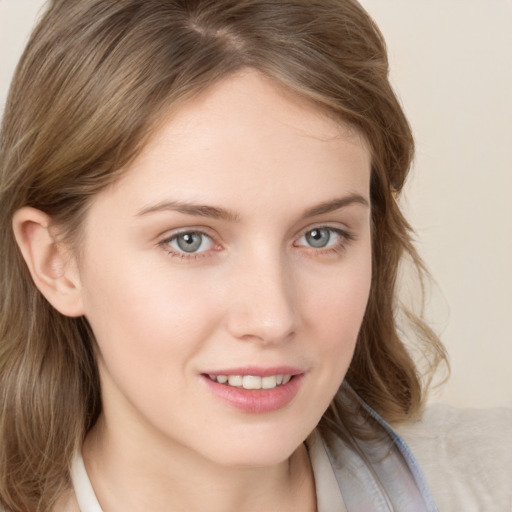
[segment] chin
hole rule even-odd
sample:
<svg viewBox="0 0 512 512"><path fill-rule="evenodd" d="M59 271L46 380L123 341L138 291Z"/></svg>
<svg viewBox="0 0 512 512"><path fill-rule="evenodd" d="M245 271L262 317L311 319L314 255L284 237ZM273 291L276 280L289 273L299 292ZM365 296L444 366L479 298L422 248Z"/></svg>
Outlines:
<svg viewBox="0 0 512 512"><path fill-rule="evenodd" d="M216 441L209 444L203 452L205 456L220 466L231 467L268 467L278 465L289 459L310 433L310 429L291 432L284 428L278 431L266 432L256 432L247 426L244 432L217 437Z"/></svg>
<svg viewBox="0 0 512 512"><path fill-rule="evenodd" d="M281 446L277 447L273 446L263 449L259 446L248 449L248 447L244 447L239 450L233 449L227 449L221 454L212 454L216 463L221 466L227 467L254 468L269 467L278 465L289 459L301 444L290 446L285 449Z"/></svg>

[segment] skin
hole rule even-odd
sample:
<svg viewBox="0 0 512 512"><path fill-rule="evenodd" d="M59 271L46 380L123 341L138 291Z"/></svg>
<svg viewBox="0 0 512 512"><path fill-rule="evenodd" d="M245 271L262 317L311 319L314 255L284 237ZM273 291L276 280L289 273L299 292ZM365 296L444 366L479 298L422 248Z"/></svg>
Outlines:
<svg viewBox="0 0 512 512"><path fill-rule="evenodd" d="M349 366L367 302L371 276L371 245L369 185L371 156L364 139L356 131L329 118L318 109L255 72L246 71L225 79L181 108L159 126L149 143L119 181L96 196L87 215L81 259L66 266L76 289L75 313L87 316L97 339L104 412L83 446L85 464L104 512L127 510L178 511L315 510L314 481L303 442L317 424L337 390ZM242 412L216 397L205 384L203 372L250 365L269 367L284 365L299 368L303 374L296 396L285 406L269 413ZM174 201L220 207L230 214L217 218L160 207ZM175 234L185 231L205 233L200 251L191 254L180 251ZM324 228L331 238L325 247L312 247L308 235L316 228ZM320 205L349 197L352 201L324 213L310 211Z"/></svg>

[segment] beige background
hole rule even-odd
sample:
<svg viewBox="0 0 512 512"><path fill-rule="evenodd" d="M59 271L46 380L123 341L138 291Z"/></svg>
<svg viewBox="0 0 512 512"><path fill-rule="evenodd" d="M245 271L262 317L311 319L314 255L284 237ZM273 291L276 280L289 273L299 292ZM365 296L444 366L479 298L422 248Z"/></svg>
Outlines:
<svg viewBox="0 0 512 512"><path fill-rule="evenodd" d="M441 331L452 361L452 376L449 382L433 396L432 400L463 406L512 406L512 241L512 30L512 0L361 0L363 4L376 20L387 39L392 70L392 79L412 124L417 142L417 159L404 199L404 206L418 234L418 246L437 282L429 307L437 329ZM0 106L4 104L10 78L41 5L42 0L0 0Z"/></svg>

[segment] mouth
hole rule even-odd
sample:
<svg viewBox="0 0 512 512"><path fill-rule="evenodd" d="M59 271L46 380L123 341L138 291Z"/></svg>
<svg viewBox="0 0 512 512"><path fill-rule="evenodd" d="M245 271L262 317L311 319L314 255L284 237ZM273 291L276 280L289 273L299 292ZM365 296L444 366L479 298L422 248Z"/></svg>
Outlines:
<svg viewBox="0 0 512 512"><path fill-rule="evenodd" d="M209 374L205 376L212 381L227 386L237 388L242 388L248 390L270 390L288 384L293 377L293 374L279 374L266 376L248 375L217 375Z"/></svg>
<svg viewBox="0 0 512 512"><path fill-rule="evenodd" d="M209 371L201 374L203 381L212 394L230 406L247 413L265 413L282 409L290 403L298 393L302 386L306 371L288 366L282 366L270 368L265 368L252 366L250 367L225 369L217 371Z"/></svg>

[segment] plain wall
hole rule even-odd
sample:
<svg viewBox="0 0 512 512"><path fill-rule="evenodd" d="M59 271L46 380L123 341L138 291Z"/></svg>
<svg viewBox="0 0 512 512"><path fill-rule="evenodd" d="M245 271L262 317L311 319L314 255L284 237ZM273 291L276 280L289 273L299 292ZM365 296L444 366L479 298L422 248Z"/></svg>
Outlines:
<svg viewBox="0 0 512 512"><path fill-rule="evenodd" d="M438 285L429 305L435 328L442 331L442 338L450 354L452 373L451 380L433 395L432 400L463 406L512 406L512 381L510 367L512 360L512 199L512 12L512 0L361 0L363 5L378 23L388 43L392 80L412 125L417 144L417 155L411 178L406 188L402 204L418 235L418 247ZM4 105L10 78L43 1L39 0L0 0L0 105Z"/></svg>
<svg viewBox="0 0 512 512"><path fill-rule="evenodd" d="M418 233L418 246L438 285L432 308L451 359L453 377L433 399L460 405L481 407L512 404L512 264L512 30L512 0L361 0L379 25L388 43L392 81L402 101L414 131L417 147L416 163L406 191L404 204L408 217Z"/></svg>

